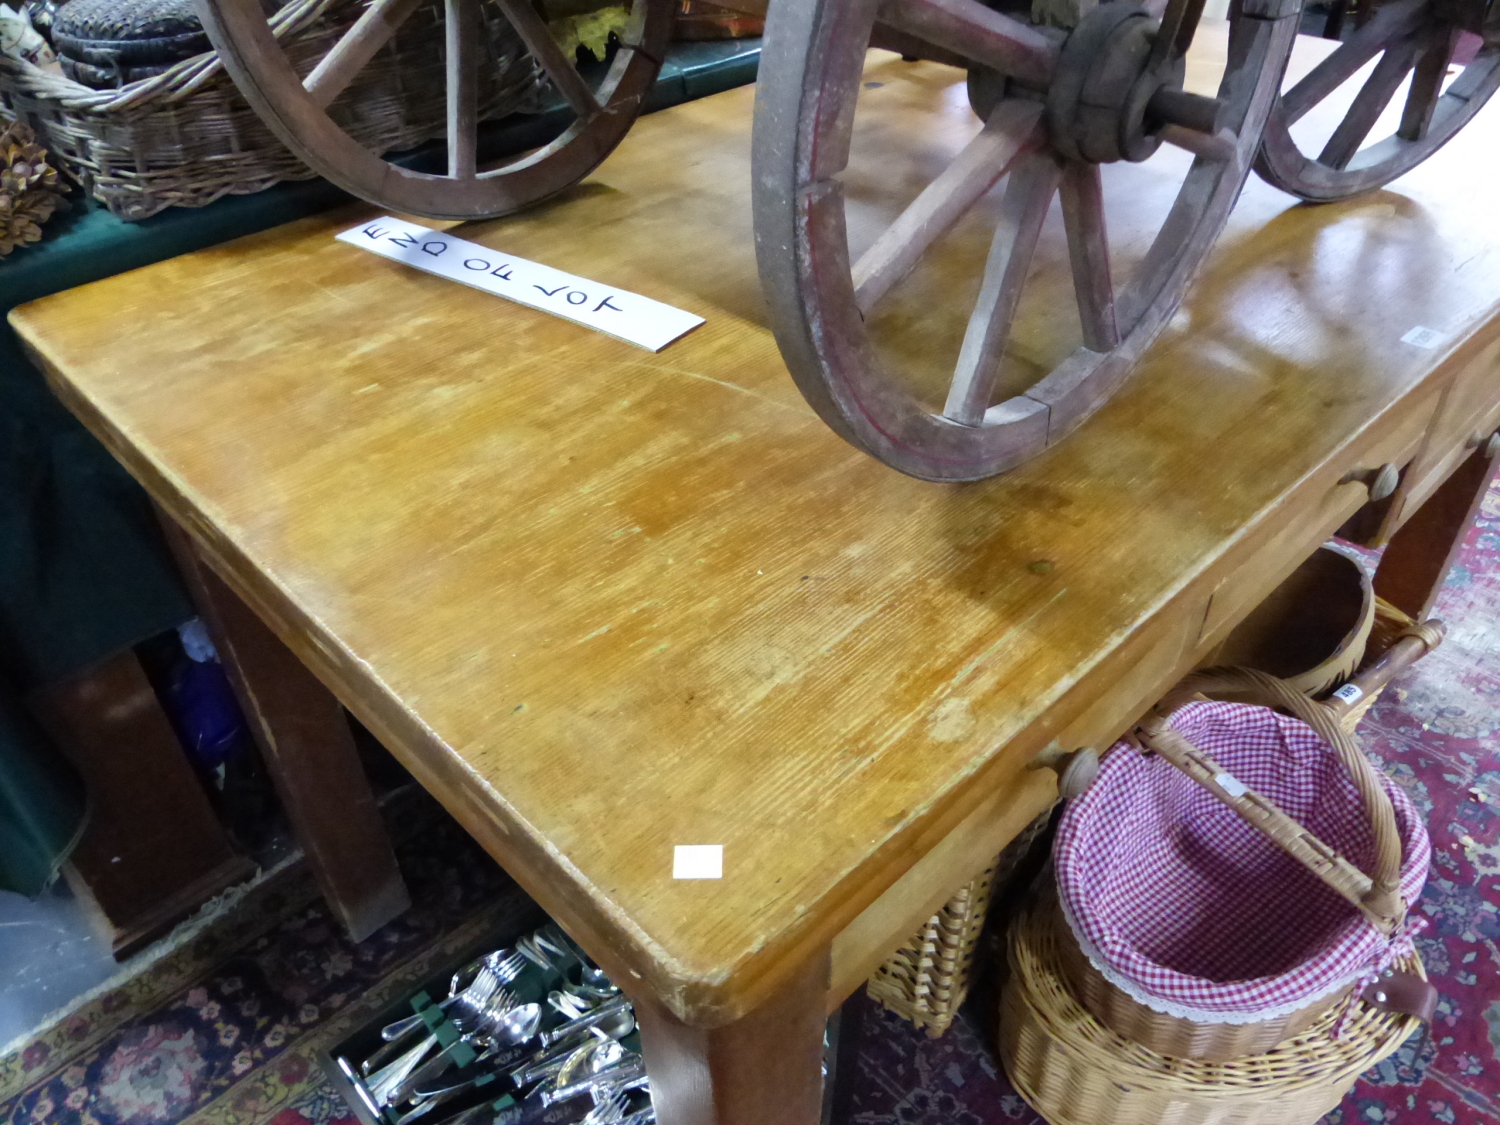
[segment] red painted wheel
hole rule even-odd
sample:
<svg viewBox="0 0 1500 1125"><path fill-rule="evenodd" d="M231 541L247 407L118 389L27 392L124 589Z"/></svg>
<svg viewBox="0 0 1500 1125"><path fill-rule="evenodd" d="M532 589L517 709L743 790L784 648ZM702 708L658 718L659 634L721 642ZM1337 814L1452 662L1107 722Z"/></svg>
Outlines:
<svg viewBox="0 0 1500 1125"><path fill-rule="evenodd" d="M444 0L448 167L446 175L427 174L400 167L365 147L330 115L327 108L425 0L370 0L361 17L303 78L283 50L260 0L197 0L207 33L242 93L265 122L294 153L321 175L361 198L398 211L444 219L474 219L504 215L549 196L581 180L608 155L629 130L655 77L670 36L675 0L633 0L631 23L615 59L597 89L590 86L553 38L529 0ZM493 168L479 169L476 162L479 75L484 37L483 20L505 19L571 109L575 118L563 134L545 147Z"/></svg>
<svg viewBox="0 0 1500 1125"><path fill-rule="evenodd" d="M1273 185L1308 201L1327 202L1374 190L1410 170L1447 142L1484 105L1500 83L1500 45L1482 38L1466 27L1482 28L1482 9L1467 18L1463 5L1440 5L1424 0L1399 0L1381 7L1308 73L1289 85L1272 109L1255 167L1259 175ZM1333 129L1311 130L1303 120L1317 105L1346 96L1358 87ZM1381 128L1381 119L1401 97L1400 117ZM1462 67L1454 65L1455 54L1466 44L1472 57Z"/></svg>
<svg viewBox="0 0 1500 1125"><path fill-rule="evenodd" d="M1107 399L1172 314L1227 218L1253 159L1295 33L1296 3L1283 15L1257 16L1236 10L1217 99L1183 90L1184 57L1197 31L1202 0L1173 0L1160 15L1123 0L1100 4L1067 34L1016 21L972 0L772 0L755 120L754 203L759 268L780 348L804 396L839 435L900 471L931 480L970 480L994 475L1038 453L1070 431ZM899 152L882 152L877 170L850 167L863 96L888 96L864 87L867 47L888 29L969 62L973 102L985 123L883 231L851 252L849 211L906 177ZM951 375L941 388L902 368L912 365L876 331L882 301L897 285L916 284L934 245L1005 180L972 311L954 333ZM1079 323L1076 345L1047 356L1028 356L1014 336L1017 312L1054 198L1059 197ZM1166 204L1159 233L1146 247L1112 241L1107 217L1112 183L1130 181L1136 161Z"/></svg>

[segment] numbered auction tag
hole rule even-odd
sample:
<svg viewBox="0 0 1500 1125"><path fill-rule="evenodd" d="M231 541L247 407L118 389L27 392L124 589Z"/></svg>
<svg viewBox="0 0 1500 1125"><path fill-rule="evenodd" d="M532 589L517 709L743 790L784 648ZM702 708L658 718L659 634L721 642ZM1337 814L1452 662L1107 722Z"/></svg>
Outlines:
<svg viewBox="0 0 1500 1125"><path fill-rule="evenodd" d="M1214 775L1213 779L1216 784L1233 798L1240 798L1249 792L1249 787L1229 773L1221 772Z"/></svg>
<svg viewBox="0 0 1500 1125"><path fill-rule="evenodd" d="M655 352L704 322L704 318L642 296L576 276L402 220L382 217L338 234L336 239L425 271L573 321Z"/></svg>
<svg viewBox="0 0 1500 1125"><path fill-rule="evenodd" d="M1429 350L1437 348L1446 339L1446 334L1435 329L1423 326L1413 328L1401 338L1401 342Z"/></svg>

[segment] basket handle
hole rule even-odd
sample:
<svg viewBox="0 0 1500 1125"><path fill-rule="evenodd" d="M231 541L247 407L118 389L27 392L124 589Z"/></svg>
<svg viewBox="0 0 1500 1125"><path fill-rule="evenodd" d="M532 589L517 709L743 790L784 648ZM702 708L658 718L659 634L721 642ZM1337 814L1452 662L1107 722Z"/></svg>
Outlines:
<svg viewBox="0 0 1500 1125"><path fill-rule="evenodd" d="M1159 754L1214 795L1355 906L1381 933L1393 934L1405 920L1406 906L1400 895L1401 841L1392 805L1377 772L1331 710L1266 673L1241 667L1202 670L1188 677L1136 726L1136 736L1145 747ZM1371 821L1375 842L1375 867L1368 875L1292 819L1266 797L1245 786L1170 725L1170 714L1199 695L1230 695L1288 711L1311 727L1325 743L1332 747L1351 776Z"/></svg>

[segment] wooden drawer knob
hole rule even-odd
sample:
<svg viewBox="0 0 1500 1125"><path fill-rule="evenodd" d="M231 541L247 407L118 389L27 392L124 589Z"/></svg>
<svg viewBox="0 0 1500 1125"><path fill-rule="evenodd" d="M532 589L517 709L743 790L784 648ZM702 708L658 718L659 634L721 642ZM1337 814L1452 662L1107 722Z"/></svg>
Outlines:
<svg viewBox="0 0 1500 1125"><path fill-rule="evenodd" d="M1098 751L1087 746L1072 752L1064 752L1055 742L1033 760L1029 768L1049 768L1057 771L1059 795L1064 799L1071 799L1081 795L1093 782L1099 773L1100 761Z"/></svg>
<svg viewBox="0 0 1500 1125"><path fill-rule="evenodd" d="M1367 484L1370 501L1382 501L1393 495L1400 482L1400 470L1396 465L1388 463L1374 469L1360 469L1351 471L1341 479L1340 484L1360 482Z"/></svg>
<svg viewBox="0 0 1500 1125"><path fill-rule="evenodd" d="M1471 437L1467 444L1469 448L1482 448L1484 460L1493 460L1500 456L1500 431L1491 434L1477 433Z"/></svg>

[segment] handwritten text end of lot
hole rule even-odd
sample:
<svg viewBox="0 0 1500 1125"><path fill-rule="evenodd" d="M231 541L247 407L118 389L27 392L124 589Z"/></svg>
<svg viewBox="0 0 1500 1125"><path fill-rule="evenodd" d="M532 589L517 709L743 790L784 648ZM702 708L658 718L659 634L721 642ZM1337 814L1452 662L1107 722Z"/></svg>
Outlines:
<svg viewBox="0 0 1500 1125"><path fill-rule="evenodd" d="M337 239L382 256L586 326L655 352L704 322L704 318L642 296L570 274L392 217L382 217L336 235Z"/></svg>

